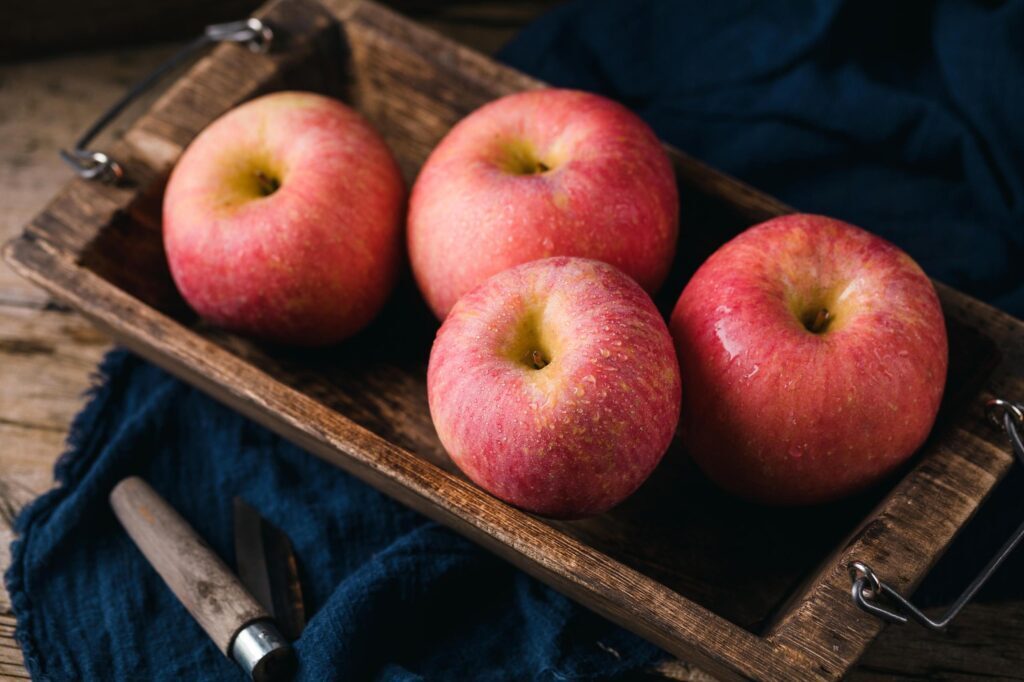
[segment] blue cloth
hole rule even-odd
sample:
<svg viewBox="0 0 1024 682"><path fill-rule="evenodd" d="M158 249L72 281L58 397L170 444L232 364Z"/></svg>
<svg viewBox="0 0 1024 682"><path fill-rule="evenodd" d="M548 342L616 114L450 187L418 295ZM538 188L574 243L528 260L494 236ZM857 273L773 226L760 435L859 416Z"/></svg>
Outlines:
<svg viewBox="0 0 1024 682"><path fill-rule="evenodd" d="M18 623L17 634L34 679L97 681L122 680L243 680L245 675L216 649L121 530L106 501L110 488L125 475L140 474L193 525L227 563L233 566L232 497L239 494L288 535L294 544L310 619L297 645L300 680L414 680L601 679L648 664L658 650L586 611L450 531L405 508L131 354L121 351L109 355L100 370L104 381L71 430L71 449L55 468L60 487L38 499L18 518L12 565L6 577Z"/></svg>
<svg viewBox="0 0 1024 682"><path fill-rule="evenodd" d="M459 537L400 506L131 355L117 351L101 367L102 384L74 426L69 451L55 470L61 487L37 500L18 518L12 565L6 576L28 665L35 678L59 680L241 680L241 675L209 642L116 525L105 499L113 483L129 473L143 475L232 564L230 502L239 493L290 535L295 545L312 618L298 645L301 679L581 679L613 677L645 667L661 652L576 606ZM1024 2L941 2L917 5L903 18L892 3L823 1L802 3L591 0L566 4L527 30L502 53L507 61L555 84L589 89L618 98L644 116L665 140L803 209L832 214L884 234L910 251L932 275L1024 316L1024 45Z"/></svg>

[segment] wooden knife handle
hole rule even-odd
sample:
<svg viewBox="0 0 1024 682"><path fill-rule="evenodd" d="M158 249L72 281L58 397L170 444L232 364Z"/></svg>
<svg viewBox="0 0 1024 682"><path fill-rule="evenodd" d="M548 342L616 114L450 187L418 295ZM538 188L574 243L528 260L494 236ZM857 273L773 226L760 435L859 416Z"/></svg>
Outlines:
<svg viewBox="0 0 1024 682"><path fill-rule="evenodd" d="M235 636L242 628L256 620L269 618L268 614L247 591L237 578L184 519L144 481L136 476L119 481L110 494L109 500L115 514L136 545L172 591L225 655L231 657L230 649Z"/></svg>

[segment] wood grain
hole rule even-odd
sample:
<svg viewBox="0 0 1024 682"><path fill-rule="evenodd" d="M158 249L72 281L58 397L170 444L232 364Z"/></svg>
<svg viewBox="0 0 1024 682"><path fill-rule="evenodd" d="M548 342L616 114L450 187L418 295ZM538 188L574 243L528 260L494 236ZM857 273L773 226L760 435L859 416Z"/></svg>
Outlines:
<svg viewBox="0 0 1024 682"><path fill-rule="evenodd" d="M119 97L132 82L169 55L174 46L158 46L119 52L0 65L0 219L0 236L5 241L19 233L21 229L71 176L71 172L57 154L57 150L69 144L102 110ZM50 302L45 292L33 287L5 267L0 267L0 305L42 307ZM152 103L152 98L145 98L96 143L102 145L123 132L130 119Z"/></svg>
<svg viewBox="0 0 1024 682"><path fill-rule="evenodd" d="M43 290L37 289L0 263L0 573L8 568L8 547L15 537L9 525L20 508L53 485L52 466L63 450L69 424L83 404L83 396L98 361L111 343L84 319L54 304ZM124 89L126 83L166 56L168 48L163 47L0 66L0 240L6 241L20 232L22 223L31 218L70 176L54 150L79 132L85 124ZM14 635L15 621L5 589L0 588L0 680L28 680Z"/></svg>
<svg viewBox="0 0 1024 682"><path fill-rule="evenodd" d="M218 67L216 58L194 70L195 79L167 97L131 133L124 152L138 164L139 186L109 192L91 185L68 189L69 199L37 223L41 263L64 270L86 266L86 277L59 283L66 294L82 294L112 282L129 293L114 300L121 314L138 312L129 305L144 301L160 312L142 320L144 335L188 333L196 338L183 345L169 341L158 349L200 373L204 347L260 371L253 386L273 389L273 403L296 390L310 402L315 429L302 424L303 414L283 413L292 423L275 426L329 459L359 458L349 450L366 447L362 461L352 464L371 482L395 472L423 477L412 490L414 507L423 504L425 484L435 496L457 495L461 504L440 514L468 534L500 532L481 538L502 553L526 553L527 568L579 595L622 584L613 574L625 567L625 582L655 579L664 592L634 591L629 596L667 604L668 616L689 619L690 627L669 628L668 636L693 637L696 643L712 647L719 632L741 633L723 641L729 656L753 656L743 673L787 678L791 663L833 677L844 656L855 655L863 646L857 632L834 631L837 617L864 618L860 613L829 612L830 604L852 608L836 590L842 586L841 552L823 565L832 572L814 572L831 547L878 549L881 540L897 541L901 516L885 517L882 506L880 524L856 526L889 491L883 489L845 509L823 514L822 527L811 528L824 542L766 580L769 590L760 589L755 564L735 561L739 547L720 547L720 527L701 528L697 521L640 532L677 483L695 485L683 457L655 476L654 486L617 514L591 522L554 526L534 520L548 545L539 544L513 510L490 508L494 500L459 488L459 478L446 485L435 469L420 469L404 455L448 466L423 410L422 375L423 347L407 356L394 356L394 345L376 343L412 314L414 338L429 344L430 322L414 309L415 295L407 289L377 327L349 350L361 362L332 362L327 353L304 359L262 348L196 324L161 277L139 278L119 267L111 249L130 241L129 252L160 264L160 251L154 247L160 179L188 139L221 106L248 96L229 89L216 104L193 114L187 105L214 96L224 83L219 68L246 69L253 65L240 54ZM423 155L454 119L501 90L536 86L536 81L500 70L471 52L445 43L366 4L336 3L332 9L344 17L341 47L348 51L341 83L329 76L310 86L349 98L370 114L400 153L407 176L413 175ZM684 222L709 226L710 240L678 263L672 286L679 286L703 250L749 223L785 207L680 155L675 165L685 194ZM944 289L947 316L967 332L959 356L991 356L990 347L1017 349L1009 383L989 380L985 390L1020 390L1020 326ZM947 456L950 469L938 469L922 480L936 484L973 462L986 477L999 470L999 434L976 422L977 414L952 405L943 420L963 438L966 456ZM255 414L272 407L248 392L210 384L233 380L222 366L208 377L192 376L217 395ZM295 75L279 76L286 68L274 64L241 85L255 92L294 82ZM789 555L793 543L777 545L794 531L792 518L774 517L765 527L780 526L764 547ZM951 533L974 502L955 498L955 513L938 512L939 530ZM602 562L593 570L564 575L565 566L551 568L545 561L585 562L597 546ZM324 27L324 44L309 53L319 73L330 73L331 32ZM615 618L634 620L636 607L620 601L594 607ZM699 656L695 660L726 673L737 670L730 662ZM697 500L733 510L735 505L706 491ZM712 617L689 600L730 615L726 620ZM991 369L967 362L963 374L984 374ZM693 536L684 548L665 539ZM963 392L977 404L967 375ZM365 429L338 421L339 412ZM765 663L764 655L782 661L776 667ZM914 631L906 627L899 632L906 642ZM472 513L490 514L473 525ZM828 653L840 637L837 658ZM702 562L710 576L695 575ZM381 446L379 436L401 447ZM983 488L990 479L972 475ZM750 571L724 570L732 563ZM690 664L688 675L705 675ZM926 508L917 516L926 520L932 516ZM82 216L83 201L92 213Z"/></svg>
<svg viewBox="0 0 1024 682"><path fill-rule="evenodd" d="M238 632L252 622L269 618L269 614L247 591L227 566L183 518L140 477L127 477L115 485L108 498L115 515L140 551L183 605L224 654L230 658L230 648Z"/></svg>
<svg viewBox="0 0 1024 682"><path fill-rule="evenodd" d="M1024 630L1024 603L1012 602L1000 605L972 604L960 614L949 632L937 633L917 627L890 627L866 653L859 667L851 676L851 681L877 682L896 679L920 679L958 681L962 682L981 679L1024 680L1024 650L1021 646L1021 634Z"/></svg>

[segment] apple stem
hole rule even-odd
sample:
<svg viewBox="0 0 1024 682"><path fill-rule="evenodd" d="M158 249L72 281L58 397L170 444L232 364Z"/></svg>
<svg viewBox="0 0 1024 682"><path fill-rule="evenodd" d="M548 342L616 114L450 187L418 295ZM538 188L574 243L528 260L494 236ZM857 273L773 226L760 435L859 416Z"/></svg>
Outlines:
<svg viewBox="0 0 1024 682"><path fill-rule="evenodd" d="M818 312L810 328L810 331L815 334L823 332L827 327L831 318L829 311L823 307Z"/></svg>
<svg viewBox="0 0 1024 682"><path fill-rule="evenodd" d="M531 354L531 358L534 368L538 370L544 368L548 363L544 358L541 352L537 350L532 350Z"/></svg>
<svg viewBox="0 0 1024 682"><path fill-rule="evenodd" d="M281 186L279 182L276 178L268 176L261 170L256 172L256 176L260 194L265 197L271 195Z"/></svg>

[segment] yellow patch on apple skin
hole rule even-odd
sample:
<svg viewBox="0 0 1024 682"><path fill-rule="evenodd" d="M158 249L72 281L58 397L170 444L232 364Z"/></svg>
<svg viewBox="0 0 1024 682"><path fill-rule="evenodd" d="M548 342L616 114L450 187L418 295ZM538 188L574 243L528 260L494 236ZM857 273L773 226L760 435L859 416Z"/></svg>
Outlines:
<svg viewBox="0 0 1024 682"><path fill-rule="evenodd" d="M556 208L565 211L569 206L569 197L564 191L556 190L552 196L552 200Z"/></svg>

